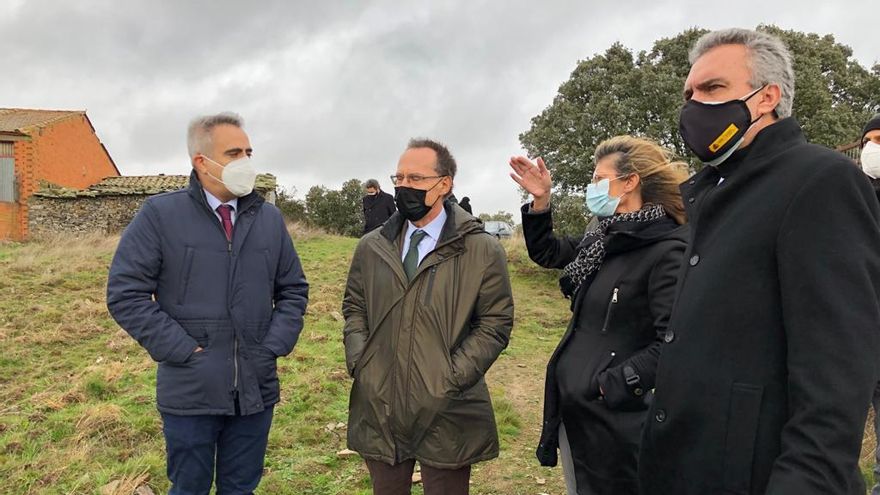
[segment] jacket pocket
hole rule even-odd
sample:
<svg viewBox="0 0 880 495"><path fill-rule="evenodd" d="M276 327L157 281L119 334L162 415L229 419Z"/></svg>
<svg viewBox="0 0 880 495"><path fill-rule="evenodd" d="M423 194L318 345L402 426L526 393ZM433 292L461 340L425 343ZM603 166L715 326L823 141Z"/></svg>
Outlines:
<svg viewBox="0 0 880 495"><path fill-rule="evenodd" d="M190 278L190 274L192 269L193 255L193 248L188 246L185 251L184 259L182 267L182 281L177 301L178 305L183 305L187 291Z"/></svg>
<svg viewBox="0 0 880 495"><path fill-rule="evenodd" d="M180 411L193 409L198 410L211 408L212 406L206 385L206 381L211 374L208 370L211 364L211 351L204 350L197 353L193 353L185 362L177 364L164 362L159 363L157 371L157 402L160 407L174 409Z"/></svg>
<svg viewBox="0 0 880 495"><path fill-rule="evenodd" d="M607 355L600 361L598 366L595 369L590 380L590 384L587 393L587 399L591 400L596 399L601 399L601 395L599 389L599 376L606 370L607 370L616 357L616 351L607 351Z"/></svg>
<svg viewBox="0 0 880 495"><path fill-rule="evenodd" d="M359 358L355 362L353 366L352 373L352 377L356 380L360 380L361 372L364 368L370 361L376 353L374 346L367 346L364 350Z"/></svg>
<svg viewBox="0 0 880 495"><path fill-rule="evenodd" d="M274 289L275 271L272 266L270 255L270 251L268 249L263 251L266 268L268 289L269 291L268 293L271 299L274 300Z"/></svg>
<svg viewBox="0 0 880 495"><path fill-rule="evenodd" d="M731 388L729 411L727 421L727 429L724 453L724 485L731 493L742 494L749 493L751 483L752 469L757 430L759 420L763 390L762 386L743 383L734 383Z"/></svg>
<svg viewBox="0 0 880 495"><path fill-rule="evenodd" d="M257 382L263 403L265 404L278 401L279 396L279 384L277 372L277 358L271 350L259 344L250 347L249 357Z"/></svg>

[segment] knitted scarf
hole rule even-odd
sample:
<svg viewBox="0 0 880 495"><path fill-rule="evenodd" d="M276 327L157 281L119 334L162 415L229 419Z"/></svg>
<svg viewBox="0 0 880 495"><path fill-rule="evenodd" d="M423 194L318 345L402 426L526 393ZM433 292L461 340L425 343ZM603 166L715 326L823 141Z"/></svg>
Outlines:
<svg viewBox="0 0 880 495"><path fill-rule="evenodd" d="M604 240L609 227L613 224L619 222L653 222L666 216L665 210L661 205L649 204L644 205L641 209L637 211L613 215L602 219L594 229L586 231L584 236L578 247L579 251L575 259L564 267L559 283L562 291L566 298L573 298L584 282L599 270L606 254Z"/></svg>

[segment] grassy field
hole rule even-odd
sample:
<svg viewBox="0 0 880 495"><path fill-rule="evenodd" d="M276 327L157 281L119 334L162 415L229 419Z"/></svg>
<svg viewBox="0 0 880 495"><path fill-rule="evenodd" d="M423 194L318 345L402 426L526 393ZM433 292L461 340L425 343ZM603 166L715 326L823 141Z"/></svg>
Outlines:
<svg viewBox="0 0 880 495"><path fill-rule="evenodd" d="M0 418L0 493L98 493L130 495L136 486L147 485L157 493L167 491L161 423L154 404L155 365L146 354L108 315L104 303L106 273L117 239L92 236L78 239L62 238L30 244L0 244ZM340 305L347 269L356 239L297 232L293 235L312 290L306 325L294 354L279 361L283 401L277 408L260 492L275 494L369 494L368 474L359 457L337 457L337 452L345 448L345 426L350 382L344 369ZM554 276L534 267L514 240L509 246L518 320L510 345L488 375L502 442L501 458L474 467L472 494L563 494L560 470L538 467L533 454L539 431L544 365L563 331L569 312L557 292Z"/></svg>
<svg viewBox="0 0 880 495"><path fill-rule="evenodd" d="M0 494L67 493L131 494L136 487L146 484L157 493L167 492L160 418L154 406L155 366L145 353L108 315L104 303L106 273L117 239L97 237L61 238L30 244L0 244L0 458ZM350 382L344 369L340 305L348 265L356 240L306 232L293 233L312 290L306 326L294 353L278 362L283 389L270 438L264 477L258 492L270 494L369 494L368 475L359 457L336 456L345 446L345 425ZM564 494L560 470L539 467L533 455L540 427L544 367L568 320L567 303L559 295L554 274L536 267L527 258L521 241L506 241L516 302L516 323L510 345L488 375L501 437L501 458L475 466L471 491L475 494ZM874 444L867 440L864 458L869 458Z"/></svg>

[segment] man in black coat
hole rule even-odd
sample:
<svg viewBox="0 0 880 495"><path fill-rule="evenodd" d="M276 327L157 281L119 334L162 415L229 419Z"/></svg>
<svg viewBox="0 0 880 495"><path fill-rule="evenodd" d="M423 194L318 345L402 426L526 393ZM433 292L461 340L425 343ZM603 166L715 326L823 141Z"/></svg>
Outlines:
<svg viewBox="0 0 880 495"><path fill-rule="evenodd" d="M643 436L639 464L641 493L654 495L723 494L865 494L858 462L867 410L877 378L880 335L880 208L867 178L842 155L806 142L798 123L790 116L795 84L790 54L779 39L762 32L732 29L704 34L690 53L692 66L686 82L679 127L684 141L707 166L681 186L690 226L690 239L656 377L656 393Z"/></svg>
<svg viewBox="0 0 880 495"><path fill-rule="evenodd" d="M880 165L880 112L868 121L863 130L861 141L862 148L860 162L862 169L871 180L879 201L880 199ZM880 408L880 381L874 391L872 402L875 414L874 419L875 439L880 439L880 416L877 412ZM876 449L875 455L874 476L875 484L872 489L871 495L880 495L880 449Z"/></svg>
<svg viewBox="0 0 880 495"><path fill-rule="evenodd" d="M363 198L364 234L365 234L376 228L380 227L396 210L394 199L392 195L381 190L379 183L376 179L370 179L365 182L366 195Z"/></svg>

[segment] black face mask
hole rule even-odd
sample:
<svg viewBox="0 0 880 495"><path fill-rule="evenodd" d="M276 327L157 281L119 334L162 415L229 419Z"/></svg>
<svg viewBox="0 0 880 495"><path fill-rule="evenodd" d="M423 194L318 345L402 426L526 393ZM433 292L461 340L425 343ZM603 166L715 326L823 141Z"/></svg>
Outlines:
<svg viewBox="0 0 880 495"><path fill-rule="evenodd" d="M434 205L425 205L426 194L440 183L440 180L434 186L427 190L423 190L400 186L395 187L395 204L397 209L403 217L412 222L418 221L426 216Z"/></svg>
<svg viewBox="0 0 880 495"><path fill-rule="evenodd" d="M721 103L705 103L696 101L692 99L687 101L682 108L680 114L679 131L685 143L701 161L709 165L717 166L729 157L742 142L745 134L751 125L759 119L752 120L750 111L746 102L764 87L757 89L743 99L736 99Z"/></svg>

